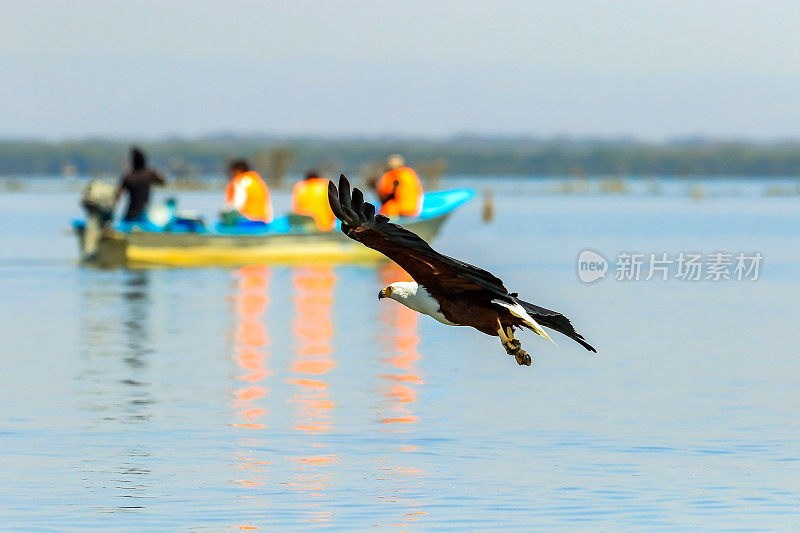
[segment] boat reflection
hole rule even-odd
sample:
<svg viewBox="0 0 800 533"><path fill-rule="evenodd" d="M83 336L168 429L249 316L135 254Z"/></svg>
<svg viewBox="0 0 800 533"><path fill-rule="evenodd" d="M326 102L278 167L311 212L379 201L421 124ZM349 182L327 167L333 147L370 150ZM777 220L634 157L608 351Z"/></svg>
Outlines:
<svg viewBox="0 0 800 533"><path fill-rule="evenodd" d="M336 278L330 264L293 269L292 280L294 290L295 316L293 322L293 332L296 343L290 370L293 377L287 378L287 382L296 388L289 401L294 407L294 429L302 435L299 440L305 445L318 449L320 453L305 454L293 457L298 475L289 485L292 490L305 493L312 498L308 505L311 509L309 521L329 521L332 513L320 508L322 492L331 484L331 465L339 461L336 454L324 453L325 444L315 438L322 433L330 431L332 424L331 416L336 406L325 377L335 366L331 353L331 340L333 336L331 313L333 302L333 290Z"/></svg>
<svg viewBox="0 0 800 533"><path fill-rule="evenodd" d="M331 477L330 466L338 461L338 455L323 452L325 445L314 437L329 431L332 425L331 415L336 405L331 396L326 376L335 366L331 353L333 330L331 314L335 276L331 265L293 269L291 273L295 314L292 322L293 350L286 380L292 392L284 399L292 408L293 420L292 429L299 434L296 450L309 448L320 453L301 453L291 457L296 475L285 483L291 490L308 496L308 521L329 521L332 512L320 509L320 498ZM245 383L235 391L234 403L237 420L234 426L249 431L238 443L239 470L247 472L247 476L236 481L240 486L258 489L264 486L266 473L271 461L263 456L262 430L266 428L267 404L277 405L282 400L269 396L264 381L271 373L268 367L269 355L269 335L264 321L269 303L268 293L271 272L268 266L252 265L236 270L236 291L233 299L236 317L234 358L242 373L237 378Z"/></svg>
<svg viewBox="0 0 800 533"><path fill-rule="evenodd" d="M335 405L329 398L328 386L323 377L336 365L332 360L330 342L333 335L333 328L330 315L333 302L333 289L335 278L331 265L294 269L292 279L295 292L294 298L296 313L293 325L293 332L298 345L290 368L295 377L286 380L298 387L292 401L298 405L296 430L309 433L329 430L331 422L329 412Z"/></svg>
<svg viewBox="0 0 800 533"><path fill-rule="evenodd" d="M393 301L380 306L380 319L383 326L382 331L389 332L380 340L385 352L392 355L382 361L390 365L391 370L381 375L384 391L384 396L388 402L387 411L380 421L384 424L389 424L393 433L406 434L408 425L418 423L418 418L414 411L414 405L417 400L417 387L424 383L416 364L421 357L418 351L419 339L417 332L418 313ZM402 523L386 524L393 527L404 527L406 522L416 521L428 513L423 511L413 496L422 489L423 477L427 474L418 468L404 465L405 461L399 461L391 466L384 469L387 479L397 483L391 490L391 495L384 499L390 503L398 503L407 506L407 512L403 514ZM394 263L387 263L380 268L379 275L382 286L398 281L413 281L409 274ZM415 453L419 446L407 442L404 437L397 436L406 442L398 442L397 448L402 458L407 453Z"/></svg>
<svg viewBox="0 0 800 533"><path fill-rule="evenodd" d="M307 522L328 522L333 520L331 488L336 481L341 456L329 447L336 420L337 403L331 380L337 365L332 349L334 294L337 276L331 265L293 267L289 272L294 310L290 326L291 348L282 378L284 383L274 382L269 392L265 383L270 375L270 336L266 320L271 272L266 266L248 266L235 271L235 294L232 300L236 314L234 358L240 371L237 377L243 384L235 390L234 401L237 428L243 431L237 450L240 486L253 490L242 497L259 499L259 505L267 505L263 491L276 483L295 493L299 502L296 508ZM392 449L381 459L380 478L387 483L381 500L403 515L386 520L408 524L426 514L417 500L426 474L414 464L414 453L418 451L418 443L410 441L409 428L419 421L414 408L422 378L417 367L419 360L416 313L398 304L388 302L380 306L382 361L376 376L381 407L377 424L392 436ZM284 431L283 416L288 416L289 431L294 434L286 464L273 452L265 451L268 426L275 426L274 431ZM386 265L378 272L385 283L409 278L399 267ZM267 484L268 470L281 477ZM276 285L274 295L286 294ZM282 277L286 270L275 270L275 274ZM281 301L279 307L286 308L286 302ZM267 408L275 411L270 418Z"/></svg>
<svg viewBox="0 0 800 533"><path fill-rule="evenodd" d="M252 430L264 428L267 412L263 404L268 389L263 384L264 378L270 374L267 368L269 338L263 320L268 304L268 292L271 273L266 265L248 265L235 271L237 289L234 298L235 309L237 320L234 338L235 342L234 357L242 372L237 378L245 384L236 389L234 403L238 420L233 426ZM242 486L260 487L264 484L264 475L270 462L257 457L254 449L260 444L260 440L249 436L238 442L240 449L237 456L239 470L247 473L247 478L235 480Z"/></svg>
<svg viewBox="0 0 800 533"><path fill-rule="evenodd" d="M128 424L146 424L151 421L155 400L153 395L149 361L155 341L151 330L153 298L150 272L132 271L98 281L87 274L81 302L81 364L77 369L75 380L81 401L77 408L85 414L81 431L87 434L125 431ZM106 454L98 452L83 460L88 491L106 491L111 488L117 490L122 503L109 511L127 512L145 507L152 482L149 477L151 449L146 440Z"/></svg>
<svg viewBox="0 0 800 533"><path fill-rule="evenodd" d="M413 405L416 400L416 385L422 384L422 380L415 365L420 356L417 350L419 338L416 332L419 314L403 305L388 302L381 306L380 319L384 326L384 330L391 333L383 340L392 356L384 360L392 366L392 372L381 376L386 384L386 396L389 401L389 414L380 421L387 424L417 423L417 416L413 414ZM407 273L394 263L390 263L383 266L380 270L381 281L384 286L397 281L414 281ZM395 431L403 431L400 427Z"/></svg>

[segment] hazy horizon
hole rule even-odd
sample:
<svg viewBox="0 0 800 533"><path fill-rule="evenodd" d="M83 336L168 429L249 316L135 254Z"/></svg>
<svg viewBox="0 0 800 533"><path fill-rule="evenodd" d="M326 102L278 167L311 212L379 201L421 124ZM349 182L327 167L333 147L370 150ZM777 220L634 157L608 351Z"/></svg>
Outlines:
<svg viewBox="0 0 800 533"><path fill-rule="evenodd" d="M606 144L613 145L638 144L651 146L719 144L742 144L762 146L800 143L800 135L766 138L750 138L743 136L705 136L691 135L660 138L649 138L626 135L589 136L557 135L537 135L533 134L462 132L444 135L409 134L405 135L346 133L321 135L307 134L287 134L252 131L211 131L206 133L188 135L178 134L144 135L128 134L110 135L94 134L59 137L37 136L13 137L0 135L0 143L42 143L46 144L77 143L152 143L156 144L174 142L184 143L226 141L292 143L339 143L359 142L374 143L406 143L457 144L461 142L515 143L570 144Z"/></svg>
<svg viewBox="0 0 800 533"><path fill-rule="evenodd" d="M652 143L692 137L778 142L800 136L800 4L792 2L624 2L574 1L555 4L521 2L432 4L418 0L401 3L344 1L335 4L306 2L280 4L238 1L221 4L212 1L141 3L82 0L66 4L37 1L5 2L0 19L0 139L46 139L203 137L223 133L285 137L403 137L444 139L459 135L517 137L628 138Z"/></svg>

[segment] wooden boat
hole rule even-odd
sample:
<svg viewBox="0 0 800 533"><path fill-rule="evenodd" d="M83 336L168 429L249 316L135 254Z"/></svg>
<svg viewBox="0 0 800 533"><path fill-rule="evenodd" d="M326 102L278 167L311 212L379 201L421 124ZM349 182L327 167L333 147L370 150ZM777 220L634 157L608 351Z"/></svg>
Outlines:
<svg viewBox="0 0 800 533"><path fill-rule="evenodd" d="M83 263L102 268L126 267L139 268L158 266L189 267L241 265L255 263L291 264L317 262L373 262L385 259L382 255L348 238L337 229L326 232L319 231L303 217L285 216L262 228L239 230L218 225L210 231L203 226L187 228L169 224L159 227L150 224L143 226L95 226L97 238L93 238L92 209L86 207L89 214L86 221L75 221L73 225L78 238ZM429 241L435 238L443 225L454 211L473 197L473 192L466 189L425 193L421 216L412 218L400 218L397 222Z"/></svg>

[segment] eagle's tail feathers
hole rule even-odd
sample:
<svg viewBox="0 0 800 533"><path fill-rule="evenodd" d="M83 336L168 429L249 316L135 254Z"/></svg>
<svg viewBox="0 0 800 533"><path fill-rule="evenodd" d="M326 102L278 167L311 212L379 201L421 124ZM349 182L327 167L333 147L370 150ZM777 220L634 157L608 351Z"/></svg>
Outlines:
<svg viewBox="0 0 800 533"><path fill-rule="evenodd" d="M513 315L523 320L526 326L541 336L549 340L556 346L558 346L547 333L519 303L511 303L498 299L496 299L491 302L504 307Z"/></svg>
<svg viewBox="0 0 800 533"><path fill-rule="evenodd" d="M587 350L596 353L596 349L587 342L574 328L569 319L560 313L537 306L521 300L517 300L522 307L542 325L563 334L579 343Z"/></svg>

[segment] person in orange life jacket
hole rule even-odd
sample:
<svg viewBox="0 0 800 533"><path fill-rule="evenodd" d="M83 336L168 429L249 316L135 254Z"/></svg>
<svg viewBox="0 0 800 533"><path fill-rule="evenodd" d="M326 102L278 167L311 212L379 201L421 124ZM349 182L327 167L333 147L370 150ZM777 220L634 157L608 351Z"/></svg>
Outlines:
<svg viewBox="0 0 800 533"><path fill-rule="evenodd" d="M293 211L298 214L308 216L313 218L317 227L321 231L328 231L336 227L336 219L330 207L328 196L328 180L320 177L315 171L309 171L304 179L296 183L293 189L292 201Z"/></svg>
<svg viewBox="0 0 800 533"><path fill-rule="evenodd" d="M152 185L162 186L166 185L166 181L161 173L148 167L146 163L146 157L143 151L137 147L131 147L131 170L121 178L115 194L114 204L116 204L125 190L128 194L128 205L123 220L127 222L133 222L144 218L150 195L150 189Z"/></svg>
<svg viewBox="0 0 800 533"><path fill-rule="evenodd" d="M405 164L404 158L398 154L392 154L387 158L386 171L377 182L376 191L381 202L380 213L390 217L397 216L418 216L422 210L423 190L417 173Z"/></svg>
<svg viewBox="0 0 800 533"><path fill-rule="evenodd" d="M229 166L229 175L230 179L225 192L225 199L227 206L235 210L244 218L250 221L269 223L273 220L273 212L269 190L266 184L259 174L250 169L249 163L244 159L232 160Z"/></svg>

